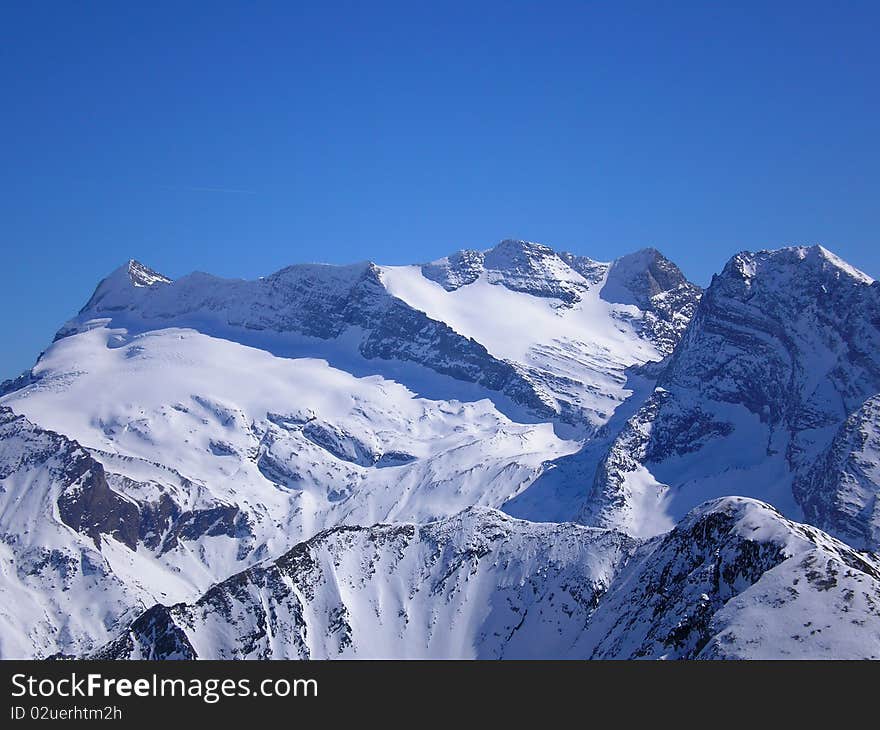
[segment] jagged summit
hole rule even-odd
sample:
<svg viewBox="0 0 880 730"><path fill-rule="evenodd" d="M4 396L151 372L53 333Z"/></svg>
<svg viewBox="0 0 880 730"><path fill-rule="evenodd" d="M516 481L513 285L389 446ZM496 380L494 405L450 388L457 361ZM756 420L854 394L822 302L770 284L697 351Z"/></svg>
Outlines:
<svg viewBox="0 0 880 730"><path fill-rule="evenodd" d="M134 286L143 287L149 287L158 284L167 284L171 283L171 279L159 273L135 259L130 259L122 268L126 270L130 281Z"/></svg>
<svg viewBox="0 0 880 730"><path fill-rule="evenodd" d="M488 254L493 253L502 256L507 255L516 256L523 255L539 257L556 255L556 251L552 248L541 243L522 239L505 238L498 243L484 252Z"/></svg>
<svg viewBox="0 0 880 730"><path fill-rule="evenodd" d="M675 266L658 254L635 255L613 264L554 250L538 243L507 239L487 251L464 250L422 266L381 267L384 285L389 292L436 320L447 322L454 330L485 345L492 355L518 363L523 373L567 424L585 420L592 425L604 423L623 395L627 367L659 360L668 355L682 334L700 296L700 289L686 281Z"/></svg>
<svg viewBox="0 0 880 730"><path fill-rule="evenodd" d="M0 389L0 657L90 653L118 657L621 657L878 656L876 600L880 567L854 552L880 546L880 286L819 246L739 254L703 293L657 250L650 247L605 263L526 241L505 240L487 251L465 250L423 266L297 264L251 282L196 273L172 281L134 260L114 271L28 372Z"/></svg>
<svg viewBox="0 0 880 730"><path fill-rule="evenodd" d="M498 283L509 289L537 296L556 298L567 304L571 304L581 299L588 286L581 275L573 269L549 247L531 242L511 240L505 240L484 253L483 263L489 283Z"/></svg>
<svg viewBox="0 0 880 730"><path fill-rule="evenodd" d="M628 268L554 251L544 244L506 239L487 251L462 251L425 266L383 267L367 261L349 265L296 264L256 280L235 280L196 272L173 281L132 260L103 280L85 308L59 331L56 340L90 329L97 320L141 331L178 326L248 342L258 333L346 342L344 348L370 360L413 362L459 380L474 383L513 398L515 403L541 415L556 414L569 426L585 419L591 427L606 420L622 392L621 373L629 366L664 357L680 336L699 296L699 288L649 272L663 257L646 256L643 273L635 270L638 256ZM619 290L635 289L617 301L598 293L610 269ZM450 293L465 293L461 301L440 302L425 285L433 281ZM528 328L510 317L521 305L528 314ZM584 365L595 362L595 376L584 373ZM400 286L402 273L418 288ZM476 332L470 325L485 324ZM474 293L479 301L466 301Z"/></svg>
<svg viewBox="0 0 880 730"><path fill-rule="evenodd" d="M535 242L516 239L504 239L493 247L484 251L484 259L489 268L502 269L521 265L526 262L537 262L558 256L557 252L545 245Z"/></svg>
<svg viewBox="0 0 880 730"><path fill-rule="evenodd" d="M136 290L144 290L163 285L172 284L172 280L134 259L130 259L113 271L98 284L93 294L80 313L105 307L109 309L114 309L124 308L125 302L133 297L138 297Z"/></svg>
<svg viewBox="0 0 880 730"><path fill-rule="evenodd" d="M493 247L482 251L465 249L422 266L422 272L425 277L440 284L449 292L472 283L485 274L492 283L500 283L513 290L526 292L539 296L552 296L570 302L577 299L577 285L580 278L553 249L541 244L522 240L505 239Z"/></svg>
<svg viewBox="0 0 880 730"><path fill-rule="evenodd" d="M590 519L635 531L664 529L655 519L664 514L669 525L702 499L733 493L763 498L794 519L807 515L814 524L850 540L877 548L876 520L871 507L880 492L872 477L877 450L869 436L876 411L863 405L880 391L880 289L872 280L820 246L798 247L735 254L705 291L685 333L657 381L659 387L620 432L596 473ZM846 426L847 419L861 408L861 413ZM597 516L596 503L604 503Z"/></svg>
<svg viewBox="0 0 880 730"><path fill-rule="evenodd" d="M522 240L506 239L486 251L463 250L421 266L422 274L427 278L438 283L450 292L473 283L483 276L491 283L533 295L558 299L568 306L580 301L590 288L604 282L602 297L609 302L649 306L650 298L663 292L686 286L691 295L699 295L699 287L688 282L678 267L654 248L645 248L609 262L598 261L589 257L555 250L543 244Z"/></svg>
<svg viewBox="0 0 880 730"><path fill-rule="evenodd" d="M810 272L814 275L820 275L829 280L842 278L849 281L870 285L874 282L873 278L850 264L820 244L808 245L799 245L756 251L742 251L731 258L718 276L722 278L731 277L749 280L762 272L766 278L773 275L780 277L788 275L801 276L805 272Z"/></svg>
<svg viewBox="0 0 880 730"><path fill-rule="evenodd" d="M172 280L139 261L135 259L130 259L115 269L98 284L99 289L105 283L109 284L147 288L160 284L171 284Z"/></svg>
<svg viewBox="0 0 880 730"><path fill-rule="evenodd" d="M610 262L603 262L588 257L555 250L540 243L515 239L505 239L487 250L465 249L421 266L423 275L452 291L475 281L484 273L490 282L503 285L512 290L544 297L558 298L568 304L578 301L584 290L603 281L607 274L614 279L604 285L608 300L630 303L644 303L652 296L687 282L679 268L654 248L642 249ZM138 308L143 300L134 289L151 289L159 285L173 284L176 290L193 288L193 284L244 285L268 282L276 287L292 281L299 287L312 285L349 287L363 278L377 278L382 267L370 261L342 265L321 263L293 264L255 281L222 279L199 271L174 281L135 259L131 259L104 278L83 310ZM621 296L620 291L637 286L639 291ZM126 307L126 296L131 300Z"/></svg>
<svg viewBox="0 0 880 730"><path fill-rule="evenodd" d="M406 658L555 659L831 658L877 658L880 654L875 596L880 584L880 564L813 528L783 519L772 507L754 500L727 498L703 504L664 537L641 545L619 532L587 529L570 523L545 524L516 521L490 510L473 510L432 523L341 527L321 533L278 558L227 579L191 603L153 606L90 657L101 659L247 659ZM823 631L805 631L816 622Z"/></svg>
<svg viewBox="0 0 880 730"><path fill-rule="evenodd" d="M852 276L863 280L867 283L873 283L874 279L865 273L853 266L831 251L821 245L817 245L812 248L816 249L817 253L832 264Z"/></svg>
<svg viewBox="0 0 880 730"><path fill-rule="evenodd" d="M609 266L606 282L602 290L602 295L605 300L647 307L652 298L662 293L682 288L691 294L699 296L700 288L689 282L679 268L655 248L646 248L615 259Z"/></svg>

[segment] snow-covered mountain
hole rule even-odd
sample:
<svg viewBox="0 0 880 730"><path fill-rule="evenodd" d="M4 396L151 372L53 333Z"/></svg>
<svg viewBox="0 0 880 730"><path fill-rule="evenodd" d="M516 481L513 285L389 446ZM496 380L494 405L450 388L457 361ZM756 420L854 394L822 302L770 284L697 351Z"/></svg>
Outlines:
<svg viewBox="0 0 880 730"><path fill-rule="evenodd" d="M693 507L710 498L736 493L766 500L794 519L805 518L845 539L859 535L858 546L876 549L871 511L878 486L871 479L871 463L877 463L876 439L856 437L855 431L869 432L877 414L870 401L880 390L880 285L819 246L737 254L705 291L689 327L660 376L655 391L619 431L595 475L593 498L585 504L582 520L646 535L665 531ZM865 477L859 488L849 488L852 481L846 474L856 461L863 465Z"/></svg>
<svg viewBox="0 0 880 730"><path fill-rule="evenodd" d="M275 560L228 578L191 604L152 607L117 638L92 654L96 658L129 659L210 658L216 659L345 658L699 658L880 658L880 561L863 555L816 529L784 519L767 504L742 498L725 498L697 508L669 534L640 544L623 533L571 524L525 523L493 510L475 508L435 523L340 527L323 532Z"/></svg>
<svg viewBox="0 0 880 730"><path fill-rule="evenodd" d="M381 275L389 293L483 345L495 357L511 363L556 419L574 425L578 434L601 427L630 393L628 370L668 355L681 336L700 298L700 289L686 280L678 268L655 250L647 249L606 264L569 254L558 254L543 245L505 240L488 252L464 251L425 266L385 267Z"/></svg>
<svg viewBox="0 0 880 730"><path fill-rule="evenodd" d="M504 241L489 251L468 250L416 267L296 265L252 282L193 274L174 281L133 260L104 279L79 314L64 325L32 370L0 387L0 657L63 654L245 656L630 656L756 655L777 650L795 655L857 655L816 642L707 649L730 621L792 621L796 605L762 615L734 611L732 602L749 587L739 579L703 588L717 632L673 646L656 639L692 614L691 594L645 608L630 583L635 564L667 576L687 551L660 549L712 515L735 513L737 525L759 521L782 548L748 569L755 587L795 555L798 534L825 558L871 576L875 559L854 550L877 549L877 405L871 398L880 392L880 288L820 246L735 256L704 294L656 250L646 249L606 264L523 241ZM852 544L852 549L749 500L703 501L738 494L771 503L789 519L811 523ZM624 643L609 623L628 601L629 635L643 638ZM727 530L706 551L753 542L745 532ZM798 606L836 616L835 592ZM689 585L710 558L687 552ZM868 598L854 604L868 633L874 625Z"/></svg>
<svg viewBox="0 0 880 730"><path fill-rule="evenodd" d="M794 495L803 508L806 517L811 523L825 525L854 546L875 550L880 546L880 505L878 501L878 487L880 480L880 396L874 396L848 417L829 446L805 474L799 474L793 485Z"/></svg>

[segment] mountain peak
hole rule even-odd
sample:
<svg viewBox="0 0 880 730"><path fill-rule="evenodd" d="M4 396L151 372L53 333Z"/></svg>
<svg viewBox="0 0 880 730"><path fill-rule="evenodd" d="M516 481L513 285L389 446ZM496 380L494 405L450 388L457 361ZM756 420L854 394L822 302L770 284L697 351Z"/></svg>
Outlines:
<svg viewBox="0 0 880 730"><path fill-rule="evenodd" d="M541 296L558 296L565 301L574 301L577 297L566 286L563 292L559 287L559 282L565 283L581 279L561 256L548 246L524 240L504 239L493 247L484 251L466 249L421 266L424 277L441 284L448 292L473 283L485 273L491 283L504 285L511 289Z"/></svg>
<svg viewBox="0 0 880 730"><path fill-rule="evenodd" d="M516 239L504 239L495 246L485 252L486 257L517 257L521 256L534 257L542 257L555 256L556 252L548 246L539 243Z"/></svg>
<svg viewBox="0 0 880 730"><path fill-rule="evenodd" d="M684 276L678 268L658 250L652 247L648 247L620 256L611 263L611 271L639 274L652 271L661 272L675 273L676 283L684 280Z"/></svg>
<svg viewBox="0 0 880 730"><path fill-rule="evenodd" d="M80 312L81 314L86 311L92 309L103 303L103 308L111 309L119 308L130 299L132 289L136 290L149 289L155 286L171 284L172 280L159 273L142 263L134 259L130 259L113 271L98 284L92 296Z"/></svg>
<svg viewBox="0 0 880 730"><path fill-rule="evenodd" d="M691 290L694 296L698 296L699 288L689 282L678 267L655 248L649 247L627 254L616 259L611 263L605 285L602 290L602 297L608 301L629 304L635 304L643 308L648 308L650 299L664 292L684 288Z"/></svg>
<svg viewBox="0 0 880 730"><path fill-rule="evenodd" d="M552 249L541 244L519 240L506 239L484 253L484 266L490 283L502 284L508 289L543 297L556 298L569 305L579 300L587 285L583 277Z"/></svg>
<svg viewBox="0 0 880 730"><path fill-rule="evenodd" d="M733 278L749 282L757 276L767 279L792 276L803 282L803 272L812 271L828 279L844 279L853 283L870 285L875 280L818 243L813 245L795 245L771 250L767 249L755 252L743 251L733 256L725 266L721 273L722 278Z"/></svg>
<svg viewBox="0 0 880 730"><path fill-rule="evenodd" d="M873 278L850 264L834 253L820 244L816 244L808 248L812 254L822 259L833 266L845 272L850 276L870 284L874 281Z"/></svg>
<svg viewBox="0 0 880 730"><path fill-rule="evenodd" d="M131 259L119 269L126 273L131 284L138 287L149 287L158 284L166 284L171 283L171 279L159 273L142 263L134 259Z"/></svg>

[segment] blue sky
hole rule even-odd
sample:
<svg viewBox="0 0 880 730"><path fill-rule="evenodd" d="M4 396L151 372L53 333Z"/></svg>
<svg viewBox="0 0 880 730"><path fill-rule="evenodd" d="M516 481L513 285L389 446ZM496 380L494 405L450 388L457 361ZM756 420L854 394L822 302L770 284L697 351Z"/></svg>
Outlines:
<svg viewBox="0 0 880 730"><path fill-rule="evenodd" d="M301 261L405 263L430 260L462 247L487 248L504 237L519 237L605 260L647 245L659 247L701 285L736 251L819 241L873 276L880 276L880 189L878 3L500 2L456 3L178 3L4 3L0 12L0 243L4 275L0 293L0 380L29 367L60 324L84 303L99 278L132 256L173 277L195 270L249 278Z"/></svg>

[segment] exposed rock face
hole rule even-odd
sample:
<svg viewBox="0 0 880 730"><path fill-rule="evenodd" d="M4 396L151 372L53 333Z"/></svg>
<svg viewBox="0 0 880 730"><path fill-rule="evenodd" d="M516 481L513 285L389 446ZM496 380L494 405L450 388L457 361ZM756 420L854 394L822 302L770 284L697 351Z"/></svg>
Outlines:
<svg viewBox="0 0 880 730"><path fill-rule="evenodd" d="M156 603L133 622L127 632L96 652L91 658L101 660L110 660L123 658L149 660L192 660L198 658L184 633L174 622L171 609Z"/></svg>
<svg viewBox="0 0 880 730"><path fill-rule="evenodd" d="M293 266L254 282L196 274L173 281L132 260L109 276L28 373L0 387L0 657L94 654L106 658L447 657L518 658L879 657L877 559L856 549L877 549L880 424L880 286L819 246L735 255L704 295L658 252L648 248L606 264L523 241L504 241L486 252L464 251L424 266Z"/></svg>
<svg viewBox="0 0 880 730"><path fill-rule="evenodd" d="M686 280L678 268L654 249L645 249L607 264L528 242L508 240L485 252L464 251L420 267L421 276L444 287L445 296L425 286L404 267L387 267L383 270L388 290L418 309L483 343L491 353L512 361L534 390L562 422L600 428L619 404L629 369L668 356L681 337L700 298L701 290ZM521 304L504 291L526 295ZM510 327L510 322L522 319L522 330Z"/></svg>
<svg viewBox="0 0 880 730"><path fill-rule="evenodd" d="M553 250L543 245L519 241L505 240L485 254L484 265L490 283L502 285L511 290L525 293L535 296L554 298L566 304L571 304L580 299L581 292L585 289L578 276L574 276L572 271Z"/></svg>
<svg viewBox="0 0 880 730"><path fill-rule="evenodd" d="M167 493L161 494L156 502L141 502L124 496L110 488L104 466L78 444L61 435L34 425L22 416L15 415L9 408L0 406L0 466L0 480L15 476L20 471L45 469L58 493L56 501L60 519L68 527L89 537L100 550L102 540L111 537L135 551L141 542L148 548L165 551L176 546L179 540L196 540L204 535L213 536L224 534L233 537L244 537L247 533L246 518L240 519L236 506L225 505L195 510L182 510Z"/></svg>
<svg viewBox="0 0 880 730"><path fill-rule="evenodd" d="M425 277L439 283L449 292L474 283L483 275L491 283L534 296L557 299L565 306L570 306L581 300L586 291L595 286L602 285L601 297L609 302L636 305L643 313L639 327L642 335L657 345L662 354L668 355L680 338L692 315L701 294L700 288L686 280L679 268L655 249L645 249L622 257L609 264L564 252L556 252L543 245L524 241L506 240L486 252L464 250L445 258L422 266L422 272Z"/></svg>
<svg viewBox="0 0 880 730"><path fill-rule="evenodd" d="M511 290L536 296L557 299L566 304L571 304L579 299L580 295L586 288L582 279L565 259L568 254L558 254L548 247L535 243L507 239L486 252L463 250L443 259L421 266L424 277L440 283L448 292L476 282L483 275L490 283L503 286ZM603 273L607 265L595 264Z"/></svg>
<svg viewBox="0 0 880 730"><path fill-rule="evenodd" d="M789 513L818 515L823 509L810 503L817 490L799 486L792 497L792 482L802 481L847 417L880 389L880 286L819 246L735 255L706 291L683 338L660 377L658 391L627 424L605 458L594 483L595 500L583 515L586 521L631 528L634 492L674 520L702 499L716 495L737 468L745 494L771 499ZM837 528L832 518L816 523L834 532Z"/></svg>
<svg viewBox="0 0 880 730"><path fill-rule="evenodd" d="M596 261L586 256L581 256L565 252L561 252L557 255L572 269L581 275L589 286L595 286L602 283L609 269L609 263Z"/></svg>
<svg viewBox="0 0 880 730"><path fill-rule="evenodd" d="M640 324L640 329L644 336L653 342L664 355L669 355L678 343L693 315L702 294L701 289L687 280L678 267L655 249L648 248L620 258L611 264L601 295L609 301L636 305L645 313Z"/></svg>
<svg viewBox="0 0 880 730"><path fill-rule="evenodd" d="M475 250L462 250L450 256L428 264L424 264L421 268L423 275L427 278L440 284L448 291L453 291L461 287L476 281L484 271L484 252Z"/></svg>
<svg viewBox="0 0 880 730"><path fill-rule="evenodd" d="M158 631L143 631L143 622L97 654L104 658L162 657L152 635L184 635L199 657L248 658L317 658L383 656L507 658L560 655L568 647L593 610L634 542L622 534L570 525L543 525L521 522L491 510L475 509L429 525L380 525L373 527L340 527L322 533L274 561L235 576L211 589L194 604L153 609L163 617ZM173 642L171 650L176 653L182 640Z"/></svg>
<svg viewBox="0 0 880 730"><path fill-rule="evenodd" d="M494 658L557 657L580 658L700 658L766 656L880 658L880 565L817 530L785 520L766 504L734 497L703 505L666 536L637 547L631 539L612 531L519 522L488 510L476 510L430 525L381 525L370 528L341 527L321 534L266 565L246 571L212 588L194 604L155 607L94 656L113 659L198 657L205 658L461 657ZM777 635L771 627L781 624L791 633Z"/></svg>
<svg viewBox="0 0 880 730"><path fill-rule="evenodd" d="M647 542L605 595L580 645L593 658L819 658L826 657L875 658L880 656L880 644L867 627L880 621L880 564L814 528L785 520L767 504L740 498L725 498L698 507L668 534Z"/></svg>
<svg viewBox="0 0 880 730"><path fill-rule="evenodd" d="M127 308L130 304L125 297L123 293L130 289L135 290L157 288L172 283L170 279L139 262L132 259L112 273L98 284L95 291L81 312L94 311L119 311Z"/></svg>
<svg viewBox="0 0 880 730"><path fill-rule="evenodd" d="M837 422L841 414L850 412L879 390L880 370L880 286L819 246L790 248L772 252L742 253L732 258L706 291L689 333L661 380L661 385L694 389L704 398L743 405L769 423L787 422L787 426L809 431Z"/></svg>
<svg viewBox="0 0 880 730"><path fill-rule="evenodd" d="M0 654L5 657L47 656L62 651L75 654L95 642L96 637L109 635L144 607L143 594L117 576L98 549L109 534L111 540L127 541L131 535L123 517L129 514L127 503L117 501L118 496L108 489L99 466L80 445L58 434L42 430L6 408L0 406L0 561Z"/></svg>
<svg viewBox="0 0 880 730"><path fill-rule="evenodd" d="M596 363L596 355L576 341L544 342L544 351L522 361L491 355L484 344L389 294L382 281L381 269L370 262L348 266L295 265L256 281L225 280L199 272L173 281L132 260L103 281L79 316L60 329L56 339L84 331L109 316L113 323L132 329L182 326L225 335L229 327L248 333L289 334L351 343L366 360L415 363L452 378L477 385L506 396L540 416L575 424L590 416L575 371L586 366L603 370L616 359L612 352L607 364ZM570 307L580 302L586 292L609 277L603 288L609 301L631 304L636 308L612 315L630 321L635 335L655 347L657 359L669 353L681 335L701 294L699 288L685 281L676 266L651 249L606 264L566 253L558 254L544 245L507 239L486 252L464 251L420 268L423 275L453 292L482 278L506 289ZM608 414L600 410L596 416L601 422Z"/></svg>
<svg viewBox="0 0 880 730"><path fill-rule="evenodd" d="M398 360L414 362L456 379L474 383L509 396L515 401L545 416L552 412L531 384L511 363L492 357L484 347L474 340L466 339L444 324L431 319L400 301L389 297L385 307L379 312L366 308L352 312L351 324L366 329L368 333L360 346L361 355L369 359ZM377 280L370 280L371 287L377 285Z"/></svg>
<svg viewBox="0 0 880 730"><path fill-rule="evenodd" d="M807 473L797 479L794 484L795 496L803 506L806 519L840 536L855 547L876 550L880 544L880 505L877 500L880 495L880 395L869 399L845 421L828 448L816 461Z"/></svg>
<svg viewBox="0 0 880 730"><path fill-rule="evenodd" d="M38 428L22 416L17 416L8 408L0 407L0 481L12 477L18 472L44 469L58 490L57 507L61 520L73 529L89 536L99 549L102 535L109 535L131 548L135 548L138 538L138 507L109 488L102 465L78 444L59 434Z"/></svg>
<svg viewBox="0 0 880 730"><path fill-rule="evenodd" d="M41 632L33 641L43 656L80 646L111 629L132 610L140 610L151 595L143 586L114 574L121 569L117 545L135 554L149 552L156 561L186 541L189 549L204 549L204 538L221 537L234 538L245 555L254 542L249 519L234 505L204 502L194 508L181 504L173 490L135 481L107 471L91 452L65 436L36 425L6 407L0 406L0 536L14 569L0 579L0 592L12 603L21 594L40 597L39 621L25 601L0 613L0 626L9 619L9 637L20 634L19 621ZM80 602L80 594L94 591L96 584L106 597L96 609ZM155 493L155 499L137 499L130 494ZM15 648L1 646L7 656L21 656ZM103 626L99 630L93 625L96 620Z"/></svg>
<svg viewBox="0 0 880 730"><path fill-rule="evenodd" d="M225 280L198 272L173 282L134 260L103 281L78 318L64 325L55 339L81 332L96 318L109 315L118 317L121 323L154 326L234 327L245 330L303 335L326 340L337 339L349 331L356 332L358 352L366 358L419 363L439 373L502 393L536 412L548 415L548 406L512 364L492 357L481 344L458 334L445 324L434 320L388 294L381 283L378 266L368 263L349 266L301 265L288 267L266 278L253 281Z"/></svg>
<svg viewBox="0 0 880 730"><path fill-rule="evenodd" d="M0 382L0 397L9 393L11 393L26 387L34 382L34 378L31 371L27 371L14 378Z"/></svg>

